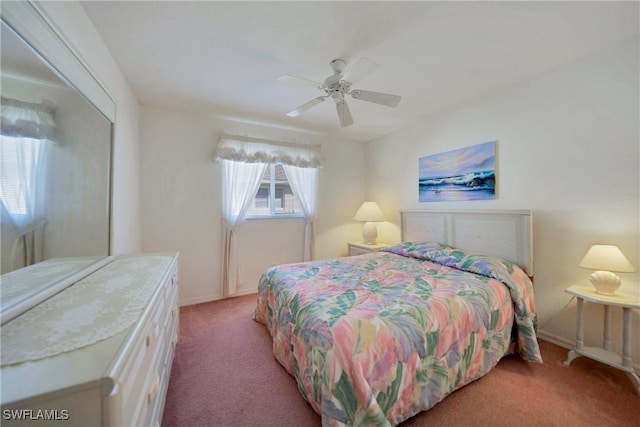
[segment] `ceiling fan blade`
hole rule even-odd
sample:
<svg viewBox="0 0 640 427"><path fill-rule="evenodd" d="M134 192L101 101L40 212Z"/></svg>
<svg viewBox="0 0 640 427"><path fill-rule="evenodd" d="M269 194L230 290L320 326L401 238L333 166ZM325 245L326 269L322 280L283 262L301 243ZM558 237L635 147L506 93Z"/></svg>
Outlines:
<svg viewBox="0 0 640 427"><path fill-rule="evenodd" d="M342 127L346 127L351 125L354 123L352 117L350 110L346 101L342 100L341 102L336 103L336 107L337 111L340 121Z"/></svg>
<svg viewBox="0 0 640 427"><path fill-rule="evenodd" d="M343 79L353 84L360 80L375 70L378 66L378 64L365 57L361 57L351 65L346 68L343 75Z"/></svg>
<svg viewBox="0 0 640 427"><path fill-rule="evenodd" d="M383 105L392 107L396 107L399 103L401 99L401 96L377 92L362 90L353 90L349 93L354 99L366 101Z"/></svg>
<svg viewBox="0 0 640 427"><path fill-rule="evenodd" d="M308 102L287 113L286 115L290 117L297 117L303 112L307 110L324 101L326 97L327 96L321 96L316 98L315 98Z"/></svg>
<svg viewBox="0 0 640 427"><path fill-rule="evenodd" d="M303 78L293 76L285 75L284 75L280 77L279 76L278 81L282 82L291 83L295 83L302 84L310 86L317 88L322 88L323 84L323 83Z"/></svg>

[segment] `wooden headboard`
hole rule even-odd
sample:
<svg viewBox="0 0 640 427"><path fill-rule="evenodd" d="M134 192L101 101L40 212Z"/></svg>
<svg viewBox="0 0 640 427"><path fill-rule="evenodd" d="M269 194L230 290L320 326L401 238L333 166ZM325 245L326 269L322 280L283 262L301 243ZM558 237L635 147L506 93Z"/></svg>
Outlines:
<svg viewBox="0 0 640 427"><path fill-rule="evenodd" d="M518 264L531 278L533 275L532 220L532 212L528 210L401 210L401 223L402 241L433 241L450 245L454 247L501 257Z"/></svg>

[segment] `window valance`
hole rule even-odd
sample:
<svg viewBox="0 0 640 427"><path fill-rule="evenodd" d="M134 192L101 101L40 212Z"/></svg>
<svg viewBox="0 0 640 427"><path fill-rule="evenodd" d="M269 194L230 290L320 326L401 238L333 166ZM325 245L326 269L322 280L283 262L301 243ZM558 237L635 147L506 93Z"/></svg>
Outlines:
<svg viewBox="0 0 640 427"><path fill-rule="evenodd" d="M275 141L261 139L235 135L227 135L225 134L220 137L215 156L216 160L220 159L229 160L247 163L279 163L304 168L321 168L324 164L324 160L322 156L319 144L304 144Z"/></svg>
<svg viewBox="0 0 640 427"><path fill-rule="evenodd" d="M55 125L53 108L50 105L30 103L14 99L1 97L1 134L5 136L38 139L46 139L53 140Z"/></svg>

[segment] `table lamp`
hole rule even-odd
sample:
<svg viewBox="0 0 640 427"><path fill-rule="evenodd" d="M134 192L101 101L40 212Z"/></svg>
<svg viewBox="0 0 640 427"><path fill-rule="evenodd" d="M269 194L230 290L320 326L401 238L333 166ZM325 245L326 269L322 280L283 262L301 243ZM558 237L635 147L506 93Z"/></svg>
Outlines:
<svg viewBox="0 0 640 427"><path fill-rule="evenodd" d="M590 281L596 289L597 293L605 295L614 295L616 289L620 286L621 282L620 278L613 272L635 272L635 268L624 255L617 246L611 245L593 245L579 264L579 267L595 270L590 276Z"/></svg>
<svg viewBox="0 0 640 427"><path fill-rule="evenodd" d="M375 245L377 237L377 230L375 222L385 221L384 215L376 202L369 201L365 201L358 210L355 215L353 220L360 221L364 221L365 223L363 229L363 240L366 245Z"/></svg>

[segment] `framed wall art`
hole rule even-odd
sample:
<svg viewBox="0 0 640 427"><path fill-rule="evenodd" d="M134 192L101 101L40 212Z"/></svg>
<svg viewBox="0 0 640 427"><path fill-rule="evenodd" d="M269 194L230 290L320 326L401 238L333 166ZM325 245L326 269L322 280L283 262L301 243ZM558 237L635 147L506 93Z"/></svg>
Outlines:
<svg viewBox="0 0 640 427"><path fill-rule="evenodd" d="M495 156L497 140L420 158L419 163L419 202L447 201L465 201L495 199L496 187L495 162Z"/></svg>

